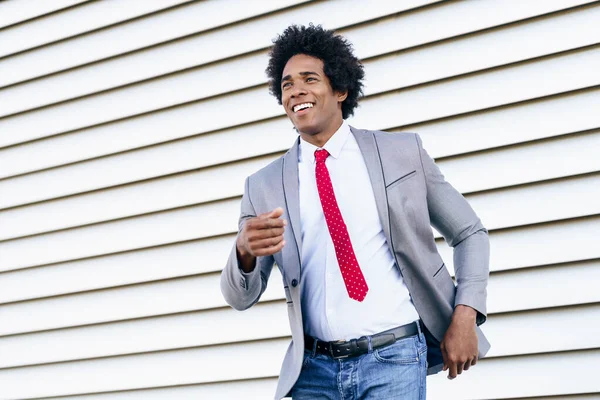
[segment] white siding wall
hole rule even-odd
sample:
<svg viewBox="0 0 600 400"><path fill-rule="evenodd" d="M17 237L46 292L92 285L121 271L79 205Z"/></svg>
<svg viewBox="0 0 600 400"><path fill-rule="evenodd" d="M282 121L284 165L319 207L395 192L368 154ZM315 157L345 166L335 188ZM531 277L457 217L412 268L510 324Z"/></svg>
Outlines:
<svg viewBox="0 0 600 400"><path fill-rule="evenodd" d="M227 308L217 282L234 237L244 177L281 155L296 137L281 108L267 92L264 71L270 39L291 23L321 23L348 36L365 65L367 76L366 96L351 123L362 128L417 131L449 181L464 193L489 229L492 248L488 322L483 327L493 345L489 357L452 383L441 374L428 379L430 399L560 398L583 399L600 398L600 289L600 3L585 0L375 1L239 0L106 0L101 2L64 0L13 0L0 3L0 399L82 399L115 400L271 398L290 332L278 273L259 304L243 314ZM452 250L437 236L443 258L452 269Z"/></svg>

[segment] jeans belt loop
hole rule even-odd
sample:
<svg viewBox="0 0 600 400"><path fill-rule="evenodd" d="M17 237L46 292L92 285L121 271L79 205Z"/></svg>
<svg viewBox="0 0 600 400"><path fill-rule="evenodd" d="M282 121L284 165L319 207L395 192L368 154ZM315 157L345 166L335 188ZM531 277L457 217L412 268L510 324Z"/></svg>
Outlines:
<svg viewBox="0 0 600 400"><path fill-rule="evenodd" d="M424 343L425 343L425 339L424 335L422 331L421 322L421 320L414 321L417 326L418 334L418 338L419 342Z"/></svg>
<svg viewBox="0 0 600 400"><path fill-rule="evenodd" d="M335 353L334 348L334 342L329 342L328 344L330 356L335 359L337 359L338 358ZM341 342L343 341L338 341Z"/></svg>

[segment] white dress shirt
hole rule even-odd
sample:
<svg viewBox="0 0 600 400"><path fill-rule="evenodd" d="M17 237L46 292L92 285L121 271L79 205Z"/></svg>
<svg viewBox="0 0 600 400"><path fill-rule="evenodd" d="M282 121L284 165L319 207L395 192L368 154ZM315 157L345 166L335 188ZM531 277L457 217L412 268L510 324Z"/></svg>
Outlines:
<svg viewBox="0 0 600 400"><path fill-rule="evenodd" d="M373 334L415 321L419 318L385 237L376 206L375 199L367 169L357 143L345 120L338 130L323 147L330 153L326 163L332 182L336 199L347 228L353 248L369 289L365 299L359 302L349 297L341 274L331 237L326 224L316 185L314 152L319 148L301 139L299 153L299 186L302 245L301 255L302 309L306 333L325 341L347 340Z"/></svg>

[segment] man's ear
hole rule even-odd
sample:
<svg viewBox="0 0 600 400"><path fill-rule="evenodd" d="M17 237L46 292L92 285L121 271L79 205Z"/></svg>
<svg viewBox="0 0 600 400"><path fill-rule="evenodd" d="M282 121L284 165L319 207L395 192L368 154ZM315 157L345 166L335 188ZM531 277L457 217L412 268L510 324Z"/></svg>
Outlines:
<svg viewBox="0 0 600 400"><path fill-rule="evenodd" d="M342 103L348 96L348 92L347 90L343 92L337 92L337 98L339 103Z"/></svg>

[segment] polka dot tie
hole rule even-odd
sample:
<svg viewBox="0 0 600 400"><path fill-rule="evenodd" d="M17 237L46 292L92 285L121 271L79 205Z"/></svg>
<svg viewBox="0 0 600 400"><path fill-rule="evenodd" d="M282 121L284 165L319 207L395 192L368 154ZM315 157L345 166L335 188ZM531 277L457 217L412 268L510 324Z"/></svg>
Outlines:
<svg viewBox="0 0 600 400"><path fill-rule="evenodd" d="M315 150L316 168L316 179L318 191L326 222L333 242L336 255L343 279L350 298L362 302L366 296L368 291L368 287L357 260L352 246L346 225L343 219L335 197L331 180L325 161L330 154L326 150Z"/></svg>

